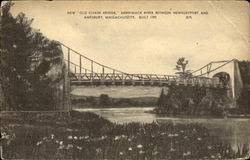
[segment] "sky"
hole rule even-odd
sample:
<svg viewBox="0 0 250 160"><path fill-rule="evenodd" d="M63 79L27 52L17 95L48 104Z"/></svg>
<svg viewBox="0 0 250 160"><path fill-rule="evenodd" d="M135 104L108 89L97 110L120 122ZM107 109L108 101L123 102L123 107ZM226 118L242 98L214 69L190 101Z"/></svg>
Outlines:
<svg viewBox="0 0 250 160"><path fill-rule="evenodd" d="M219 60L229 60L235 58L241 60L250 60L249 51L249 3L241 1L217 1L213 2L209 1L187 1L183 2L173 1L136 1L83 1L79 2L75 1L68 2L66 1L60 2L56 1L50 2L46 1L42 2L28 1L16 1L10 12L15 16L20 12L24 12L29 18L34 18L33 27L39 29L46 36L51 39L59 41L63 43L82 54L101 63L106 65L128 73L174 74L176 71L174 70L177 59L183 57L189 60L188 69L194 70L212 61ZM185 15L160 15L155 19L148 19L144 20L134 19L123 20L91 19L84 19L82 15L78 14L74 15L67 14L68 11L148 11L207 11L208 15L193 15L191 19L185 19ZM73 61L78 62L77 57L73 57Z"/></svg>

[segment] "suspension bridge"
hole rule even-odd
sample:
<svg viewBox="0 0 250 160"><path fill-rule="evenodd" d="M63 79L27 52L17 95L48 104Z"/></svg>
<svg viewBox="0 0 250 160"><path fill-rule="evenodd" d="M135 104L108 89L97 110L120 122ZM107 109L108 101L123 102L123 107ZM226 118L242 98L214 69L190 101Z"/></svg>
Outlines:
<svg viewBox="0 0 250 160"><path fill-rule="evenodd" d="M223 61L215 61L211 62L196 70L192 72L190 77L184 78L176 75L154 74L133 74L127 73L100 63L83 55L62 43L60 43L66 52L65 61L67 65L69 78L70 80L70 85L128 85L159 86L168 86L172 85L189 86L205 87L214 88L229 88L233 86L229 84L231 83L226 83L221 80L224 80L217 77L212 77L222 69L226 69L225 73L226 71L231 77L234 75L230 75L233 69L237 60L235 59ZM78 62L73 62L72 57L74 57L74 60L78 59ZM230 66L228 71L228 66ZM233 79L228 80L229 81Z"/></svg>
<svg viewBox="0 0 250 160"><path fill-rule="evenodd" d="M66 66L66 70L64 81L63 92L63 96L66 102L65 102L64 106L70 106L70 101L66 98L71 96L69 96L73 86L77 89L77 86L95 86L97 87L102 85L109 86L140 86L169 87L175 86L178 87L195 87L199 88L203 87L209 89L218 89L227 91L227 95L235 101L239 97L242 87L242 82L238 64L238 60L234 59L221 61L213 61L196 70L192 71L188 77L184 77L175 75L159 74L133 74L124 72L106 65L100 63L92 59L87 57L64 44L59 42L61 44L61 48L64 55L64 59Z"/></svg>

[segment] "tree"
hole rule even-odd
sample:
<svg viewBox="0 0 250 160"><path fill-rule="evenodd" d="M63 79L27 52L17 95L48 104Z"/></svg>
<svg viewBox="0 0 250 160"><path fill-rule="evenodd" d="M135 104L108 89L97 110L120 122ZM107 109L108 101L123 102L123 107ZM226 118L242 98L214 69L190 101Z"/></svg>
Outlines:
<svg viewBox="0 0 250 160"><path fill-rule="evenodd" d="M86 98L86 103L89 103L94 106L97 104L95 97L91 96Z"/></svg>
<svg viewBox="0 0 250 160"><path fill-rule="evenodd" d="M249 98L250 94L250 61L239 61L239 67L243 84L243 87L240 95L238 99L237 100L237 105L238 105L241 112L249 114L250 112L250 102Z"/></svg>
<svg viewBox="0 0 250 160"><path fill-rule="evenodd" d="M47 74L55 64L62 66L57 70L63 70L63 58L59 43L48 39L41 33L31 27L33 20L26 17L24 13L20 13L14 18L9 11L14 4L11 2L7 2L1 8L2 12L0 22L1 27L0 36L0 43L1 47L0 52L0 78L1 86L0 84L1 99L5 101L3 105L14 110L46 110L51 109L55 102L55 89L54 84L62 77L57 75L57 77L52 80ZM38 56L38 60L34 61L31 59Z"/></svg>
<svg viewBox="0 0 250 160"><path fill-rule="evenodd" d="M29 20L21 13L15 18L9 13L10 9L13 4L11 1L2 6L1 25L0 39L1 49L1 62L0 66L1 70L1 77L2 87L3 93L6 98L6 105L10 106L13 108L19 109L23 107L27 100L25 96L28 91L28 87L29 83L27 77L28 77L27 70L30 65L30 62L28 57L32 54L30 42L31 38L31 30L30 25L33 20Z"/></svg>
<svg viewBox="0 0 250 160"><path fill-rule="evenodd" d="M242 80L244 85L250 85L250 79L249 81L250 77L250 61L239 61L239 67L241 75Z"/></svg>
<svg viewBox="0 0 250 160"><path fill-rule="evenodd" d="M250 93L250 89L246 87L245 86L242 90L240 95L238 99L237 100L237 105L238 105L241 112L248 114L250 113L250 98L249 100Z"/></svg>
<svg viewBox="0 0 250 160"><path fill-rule="evenodd" d="M184 57L180 58L179 58L176 65L175 70L176 70L180 71L175 73L180 75L180 77L187 78L185 77L190 77L191 75L190 70L186 70L186 67L189 61L187 59L186 61Z"/></svg>
<svg viewBox="0 0 250 160"><path fill-rule="evenodd" d="M166 97L164 93L164 89L162 89L160 95L159 99L158 97L157 106L159 107L163 107L165 104L165 97Z"/></svg>
<svg viewBox="0 0 250 160"><path fill-rule="evenodd" d="M106 106L110 104L110 99L108 95L106 94L101 94L100 96L99 103L100 105L105 106Z"/></svg>

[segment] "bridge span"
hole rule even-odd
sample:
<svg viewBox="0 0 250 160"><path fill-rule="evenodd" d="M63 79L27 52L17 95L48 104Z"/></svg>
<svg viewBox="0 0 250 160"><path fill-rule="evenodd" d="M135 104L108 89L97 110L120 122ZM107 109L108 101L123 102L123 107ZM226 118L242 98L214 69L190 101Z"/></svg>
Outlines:
<svg viewBox="0 0 250 160"><path fill-rule="evenodd" d="M186 78L181 78L177 76L173 75L169 75L147 74L131 74L111 73L74 73L71 77L71 85L97 85L95 86L104 85L108 86L110 85L114 85L135 86L169 86L173 85L180 86L204 87L213 88L223 88L228 87L219 82L219 80L215 78L198 77Z"/></svg>
<svg viewBox="0 0 250 160"><path fill-rule="evenodd" d="M224 89L228 90L229 94L233 99L237 98L239 94L242 87L242 83L238 64L238 60L235 59L222 61L213 61L194 71L187 77L183 77L175 75L143 74L130 74L116 69L105 65L98 62L85 56L65 45L59 42L61 45L64 55L67 68L69 84L77 86L81 85L92 86L97 86L104 85L108 86L113 85L120 86L118 85L129 86L174 86L195 87L218 88Z"/></svg>

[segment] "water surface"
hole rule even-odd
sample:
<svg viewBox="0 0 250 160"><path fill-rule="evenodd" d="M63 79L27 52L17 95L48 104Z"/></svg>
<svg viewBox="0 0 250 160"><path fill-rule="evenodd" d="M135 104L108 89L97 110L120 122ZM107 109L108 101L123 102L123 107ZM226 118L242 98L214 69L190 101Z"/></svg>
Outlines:
<svg viewBox="0 0 250 160"><path fill-rule="evenodd" d="M208 128L211 134L218 136L222 139L228 141L232 146L235 151L237 151L239 145L240 149L244 144L248 144L250 147L250 119L244 118L196 118L172 117L162 116L160 117L152 113L148 113L154 109L153 107L135 107L131 108L93 108L75 109L82 112L92 112L101 116L111 121L112 122L121 124L126 123L133 122L146 123L150 123L154 121L158 123L162 123L171 122L175 124L181 123L182 124L198 123Z"/></svg>

